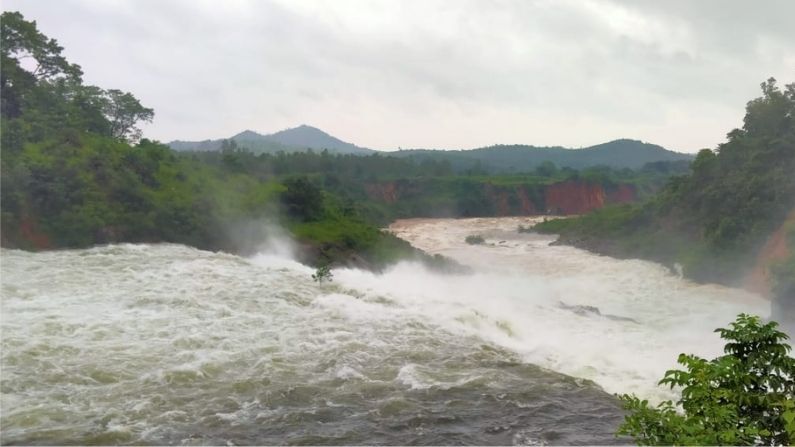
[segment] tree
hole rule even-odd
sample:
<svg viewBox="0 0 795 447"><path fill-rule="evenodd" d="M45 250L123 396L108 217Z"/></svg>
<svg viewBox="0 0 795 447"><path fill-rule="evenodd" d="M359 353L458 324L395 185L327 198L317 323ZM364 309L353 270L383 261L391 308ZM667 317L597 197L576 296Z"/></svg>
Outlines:
<svg viewBox="0 0 795 447"><path fill-rule="evenodd" d="M141 121L148 122L152 121L154 114L154 109L143 107L140 103L132 94L115 89L111 89L103 92L102 112L110 124L110 136L122 140L132 143L137 142L141 136L141 130L137 127L137 123Z"/></svg>
<svg viewBox="0 0 795 447"><path fill-rule="evenodd" d="M535 171L536 175L544 177L551 177L555 175L558 171L557 167L552 161L546 160L536 167Z"/></svg>
<svg viewBox="0 0 795 447"><path fill-rule="evenodd" d="M325 265L317 268L316 272L312 275L312 279L320 285L322 285L324 281L330 282L333 278L333 274L329 265Z"/></svg>
<svg viewBox="0 0 795 447"><path fill-rule="evenodd" d="M83 73L78 65L69 63L60 53L64 50L55 39L49 38L37 30L36 21L26 21L20 12L4 12L0 18L0 94L2 98L2 117L15 117L20 115L24 93L40 81L51 81L57 78L67 78L79 81ZM32 71L22 66L25 60L29 60Z"/></svg>
<svg viewBox="0 0 795 447"><path fill-rule="evenodd" d="M38 31L35 21L26 21L20 12L4 12L0 18L1 39L0 54L0 97L2 101L1 112L4 122L18 118L25 120L23 128L31 129L27 137L36 141L51 136L67 128L97 133L132 143L140 139L141 131L136 125L140 122L151 122L154 115L153 109L144 107L132 94L113 89L107 90L82 84L82 70L78 65L70 63L61 55L63 49L56 40L48 37ZM3 129L14 129L13 125Z"/></svg>
<svg viewBox="0 0 795 447"><path fill-rule="evenodd" d="M324 213L323 198L322 191L305 177L299 177L286 180L284 183L287 189L282 196L282 202L286 206L288 214L293 217L305 221L312 221L320 219Z"/></svg>
<svg viewBox="0 0 795 447"><path fill-rule="evenodd" d="M649 407L648 402L633 395L618 396L629 413L618 430L618 435L631 435L640 445L760 445L789 444L795 441L795 359L789 356L790 346L783 342L789 337L778 330L775 322L761 323L759 317L742 314L727 328L715 329L726 342L724 355L709 361L693 355L680 354L678 361L686 370L668 370L659 384L682 388L681 397L676 406L670 401L663 402L655 408Z"/></svg>

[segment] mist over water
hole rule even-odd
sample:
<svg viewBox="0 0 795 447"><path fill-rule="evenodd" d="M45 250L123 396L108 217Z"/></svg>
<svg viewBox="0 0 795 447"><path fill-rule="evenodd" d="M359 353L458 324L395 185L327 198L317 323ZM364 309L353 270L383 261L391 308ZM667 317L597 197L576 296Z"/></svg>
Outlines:
<svg viewBox="0 0 795 447"><path fill-rule="evenodd" d="M2 250L2 413L2 443L309 444L534 444L611 443L622 414L610 392L635 392L656 401L671 395L655 384L681 351L716 356L723 346L712 329L730 322L739 311L768 315L769 303L737 290L688 283L655 264L598 257L570 247L549 247L550 237L516 233L516 227L529 219L412 220L395 223L391 230L429 252L448 255L476 269L473 275L439 275L407 262L380 275L353 269L335 269L333 282L319 286L311 281L312 270L280 254L262 254L248 258L172 245L116 245L83 250L36 253ZM463 242L467 234L483 234L488 244L474 247Z"/></svg>

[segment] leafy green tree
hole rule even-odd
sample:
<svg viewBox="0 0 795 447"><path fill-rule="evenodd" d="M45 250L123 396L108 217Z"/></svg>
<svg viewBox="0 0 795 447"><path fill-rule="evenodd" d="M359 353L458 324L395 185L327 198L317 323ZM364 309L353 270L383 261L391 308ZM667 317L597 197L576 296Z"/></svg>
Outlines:
<svg viewBox="0 0 795 447"><path fill-rule="evenodd" d="M3 119L3 145L18 150L23 140L39 141L60 133L65 129L92 132L133 143L140 139L141 133L137 123L151 121L154 115L153 109L144 107L132 94L113 89L107 90L82 84L82 72L79 66L68 62L61 53L63 49L56 40L48 37L38 31L35 21L28 21L18 12L4 12L0 18L1 43L0 50L0 96L2 100L1 115Z"/></svg>
<svg viewBox="0 0 795 447"><path fill-rule="evenodd" d="M557 174L558 170L557 166L552 162L547 160L543 162L538 166L536 167L535 172L538 175L544 177L551 177Z"/></svg>
<svg viewBox="0 0 795 447"><path fill-rule="evenodd" d="M286 180L284 183L287 189L282 196L282 201L286 208L289 215L304 221L312 221L320 219L324 213L323 196L320 189L305 177L299 177Z"/></svg>
<svg viewBox="0 0 795 447"><path fill-rule="evenodd" d="M312 276L313 281L317 282L318 284L322 286L323 282L330 282L333 278L333 274L329 265L325 265L317 268L316 272Z"/></svg>
<svg viewBox="0 0 795 447"><path fill-rule="evenodd" d="M140 122L151 122L154 115L153 109L142 106L138 100L131 94L115 89L111 89L103 92L102 111L104 115L110 124L109 130L111 137L134 143L140 139L142 131L136 125Z"/></svg>
<svg viewBox="0 0 795 447"><path fill-rule="evenodd" d="M15 117L21 114L25 93L40 81L51 81L57 78L67 78L78 81L83 73L78 65L69 63L60 53L64 50L55 39L49 38L37 30L36 21L26 21L20 12L4 12L0 18L0 88L0 95L2 99L2 117ZM25 69L22 65L22 60L28 60L32 70Z"/></svg>
<svg viewBox="0 0 795 447"><path fill-rule="evenodd" d="M762 324L759 317L740 314L730 327L715 329L726 342L724 355L709 361L693 355L680 354L678 361L686 370L668 370L659 384L681 388L681 398L675 405L670 401L663 402L655 408L633 395L618 396L629 413L618 431L618 435L630 435L640 445L764 445L789 444L795 441L795 359L789 356L790 346L783 341L789 337L777 329L777 322Z"/></svg>

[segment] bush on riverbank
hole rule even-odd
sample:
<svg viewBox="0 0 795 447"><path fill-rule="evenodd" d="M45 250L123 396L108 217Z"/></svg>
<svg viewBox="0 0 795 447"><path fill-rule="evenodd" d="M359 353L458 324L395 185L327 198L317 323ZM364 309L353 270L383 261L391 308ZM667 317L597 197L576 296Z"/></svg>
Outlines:
<svg viewBox="0 0 795 447"><path fill-rule="evenodd" d="M619 395L628 413L617 435L630 435L641 445L790 445L795 441L795 359L789 356L791 348L785 341L789 337L778 330L775 322L762 324L759 318L742 314L727 328L715 329L726 342L724 355L709 361L693 355L680 354L678 361L686 370L668 370L659 385L681 388L681 399L675 404L669 400L653 408L647 402L632 395Z"/></svg>

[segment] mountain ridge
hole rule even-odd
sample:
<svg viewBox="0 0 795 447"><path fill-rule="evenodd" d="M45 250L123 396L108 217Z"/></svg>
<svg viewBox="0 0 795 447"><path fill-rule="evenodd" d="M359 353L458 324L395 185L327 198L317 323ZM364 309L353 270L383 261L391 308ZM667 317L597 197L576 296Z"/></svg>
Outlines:
<svg viewBox="0 0 795 447"><path fill-rule="evenodd" d="M269 134L264 134L248 129L227 138L192 141L175 140L166 144L176 151L212 151L221 150L225 141L234 141L237 147L248 150L255 153L302 152L309 149L316 150L327 150L331 153L338 154L347 154L366 155L377 151L361 147L341 140L317 128L304 124L295 127L286 129Z"/></svg>
<svg viewBox="0 0 795 447"><path fill-rule="evenodd" d="M449 150L427 149L401 149L397 151L380 151L362 147L341 140L317 128L304 124L265 135L251 130L245 130L227 139L206 140L193 142L176 140L167 144L176 151L215 151L223 148L226 141L234 141L236 147L256 153L301 152L308 150L321 151L326 150L333 154L344 154L363 155L379 154L422 161L426 159L449 162L455 171L482 170L493 172L515 172L530 171L547 162L555 163L556 167L578 169L602 165L617 168L637 169L654 162L690 162L694 156L669 150L661 146L637 140L623 138L578 149L559 146L538 146L517 144L505 145L501 144L470 149Z"/></svg>

